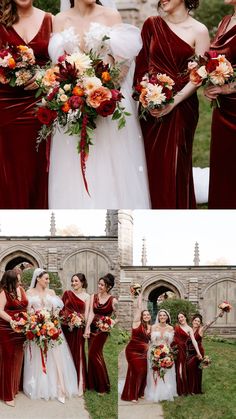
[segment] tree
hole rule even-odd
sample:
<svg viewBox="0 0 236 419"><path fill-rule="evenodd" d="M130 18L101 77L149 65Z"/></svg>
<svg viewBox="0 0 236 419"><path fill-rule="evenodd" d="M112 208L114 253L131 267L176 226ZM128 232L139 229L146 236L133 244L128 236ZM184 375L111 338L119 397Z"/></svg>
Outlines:
<svg viewBox="0 0 236 419"><path fill-rule="evenodd" d="M49 12L53 14L54 15L58 13L60 9L60 0L35 0L34 2L34 6L39 8L47 12Z"/></svg>
<svg viewBox="0 0 236 419"><path fill-rule="evenodd" d="M54 290L57 295L61 295L62 293L62 285L59 277L57 273L48 272L50 281L50 288ZM34 269L27 269L23 271L22 276L22 282L24 289L28 289L30 285Z"/></svg>
<svg viewBox="0 0 236 419"><path fill-rule="evenodd" d="M158 310L163 309L167 310L170 313L172 326L173 324L174 326L177 322L177 317L178 313L182 311L182 312L186 314L187 318L187 321L190 322L191 318L194 313L198 312L198 306L194 305L194 304L187 300L179 299L168 299L164 301L159 305Z"/></svg>
<svg viewBox="0 0 236 419"><path fill-rule="evenodd" d="M194 16L194 17L207 26L211 36L215 34L220 21L221 21L222 17L233 12L232 8L227 5L223 4L223 0L201 0L199 8L195 11Z"/></svg>

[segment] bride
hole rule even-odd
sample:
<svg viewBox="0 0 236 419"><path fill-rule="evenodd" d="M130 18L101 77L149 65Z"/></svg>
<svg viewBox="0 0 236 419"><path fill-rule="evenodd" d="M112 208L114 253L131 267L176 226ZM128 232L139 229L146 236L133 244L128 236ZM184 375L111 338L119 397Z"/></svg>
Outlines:
<svg viewBox="0 0 236 419"><path fill-rule="evenodd" d="M46 368L46 372L43 371L41 354L40 349L35 343L31 342L27 344L25 348L23 388L25 394L32 399L38 399L42 398L47 400L57 398L59 402L64 403L66 396L78 395L77 376L70 351L63 335L63 342L55 346L47 351ZM54 291L48 288L49 280L49 274L42 269L36 268L33 274L30 288L27 292L28 306L28 311L32 313L42 309L55 313L60 311L63 306L62 300L56 295Z"/></svg>
<svg viewBox="0 0 236 419"><path fill-rule="evenodd" d="M157 314L156 320L155 324L151 328L151 341L148 353L148 362L147 385L145 391L145 398L151 401L158 402L164 400L174 401L174 397L178 397L177 396L175 368L174 364L170 369L167 369L165 374L164 379L159 377L155 378L153 371L151 367L150 356L151 348L155 345L165 344L169 347L173 340L174 334L174 330L172 326L170 326L170 316L167 310L161 309Z"/></svg>
<svg viewBox="0 0 236 419"><path fill-rule="evenodd" d="M137 111L135 103L132 98L132 85L134 65L134 59L141 47L141 39L139 29L131 25L121 23L121 17L116 9L109 7L103 7L101 3L110 5L114 4L113 0L61 0L61 12L54 19L54 32L49 45L49 54L53 62L57 62L58 57L64 54L64 52L71 53L79 49L87 53L92 49L102 57L104 61L108 61L109 54L122 64L122 72L121 90L124 97L122 104L131 115L126 117L126 126L118 131L116 120L112 122L111 117L98 117L97 122L97 127L94 131L93 140L86 166L86 175L90 196L86 192L81 172L79 156L76 147L79 138L67 135L63 130L57 130L52 141L50 160L49 181L49 208L108 208L112 209L123 208L149 208L149 197L145 155L142 136L137 118Z"/></svg>

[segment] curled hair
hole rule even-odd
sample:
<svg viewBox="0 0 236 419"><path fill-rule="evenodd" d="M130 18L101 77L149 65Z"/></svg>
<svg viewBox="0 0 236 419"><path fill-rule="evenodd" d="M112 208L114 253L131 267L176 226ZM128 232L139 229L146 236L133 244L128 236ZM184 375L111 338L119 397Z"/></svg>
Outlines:
<svg viewBox="0 0 236 419"><path fill-rule="evenodd" d="M142 326L147 330L149 324L150 326L151 324L151 320L147 321L149 322L144 321L143 316L144 312L148 312L150 314L148 310L146 309L145 309L141 311L140 320Z"/></svg>
<svg viewBox="0 0 236 419"><path fill-rule="evenodd" d="M14 1L12 0L1 0L0 5L0 24L2 24L7 27L11 27L14 23L18 22L19 18L18 12L17 11L17 7Z"/></svg>
<svg viewBox="0 0 236 419"><path fill-rule="evenodd" d="M78 277L78 278L80 281L82 285L82 288L86 288L85 289L89 286L88 285L85 275L82 273L75 273L71 278L71 282L74 277Z"/></svg>
<svg viewBox="0 0 236 419"><path fill-rule="evenodd" d="M195 319L199 318L201 325L203 323L203 319L201 314L199 313L195 313L192 317L192 323Z"/></svg>
<svg viewBox="0 0 236 419"><path fill-rule="evenodd" d="M74 0L70 0L71 8L74 7ZM96 0L96 4L102 5L102 3L98 0Z"/></svg>
<svg viewBox="0 0 236 419"><path fill-rule="evenodd" d="M187 324L188 322L188 317L186 313L182 311L180 311L179 313L178 311L177 317L178 323L179 321L178 317L180 314L184 315L185 319L186 317Z"/></svg>
<svg viewBox="0 0 236 419"><path fill-rule="evenodd" d="M188 11L190 11L197 8L199 5L199 0L184 0L185 6L186 7ZM161 2L159 0L158 4L158 8L162 7L161 6Z"/></svg>
<svg viewBox="0 0 236 419"><path fill-rule="evenodd" d="M159 317L161 312L164 312L166 314L167 318L166 322L167 324L171 324L171 320L170 315L168 311L164 309L160 309L157 314L157 319L159 323Z"/></svg>
<svg viewBox="0 0 236 419"><path fill-rule="evenodd" d="M106 288L107 292L109 292L114 286L115 280L114 276L110 273L107 274L99 279L99 281L102 280L104 281Z"/></svg>
<svg viewBox="0 0 236 419"><path fill-rule="evenodd" d="M6 291L15 298L17 298L17 291L16 291L18 279L16 271L12 270L8 270L6 271L5 271L0 282L0 291L4 290Z"/></svg>

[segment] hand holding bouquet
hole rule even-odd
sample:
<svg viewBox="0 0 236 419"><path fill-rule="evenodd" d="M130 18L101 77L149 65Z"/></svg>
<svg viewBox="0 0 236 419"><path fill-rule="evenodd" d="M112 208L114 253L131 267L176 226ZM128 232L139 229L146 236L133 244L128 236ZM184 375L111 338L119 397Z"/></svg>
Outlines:
<svg viewBox="0 0 236 419"><path fill-rule="evenodd" d="M35 58L33 50L25 45L12 46L8 45L0 50L0 83L4 84L8 84L13 87L18 86L23 86L27 84L29 80L33 77L36 71Z"/></svg>
<svg viewBox="0 0 236 419"><path fill-rule="evenodd" d="M222 310L222 311L227 313L231 311L232 307L227 301L225 301L223 302L218 305L218 308Z"/></svg>
<svg viewBox="0 0 236 419"><path fill-rule="evenodd" d="M211 364L212 362L210 357L206 355L207 356L204 356L199 365L199 368L202 369L208 368Z"/></svg>
<svg viewBox="0 0 236 419"><path fill-rule="evenodd" d="M79 313L75 312L73 312L67 316L66 321L70 331L71 331L75 328L80 328L85 326L85 321L84 316Z"/></svg>
<svg viewBox="0 0 236 419"><path fill-rule="evenodd" d="M110 332L111 328L114 326L115 322L111 317L107 316L102 316L97 322L96 324L99 330L103 332Z"/></svg>
<svg viewBox="0 0 236 419"><path fill-rule="evenodd" d="M138 283L136 283L130 286L130 291L132 295L132 296L137 297L140 295L142 288L140 284Z"/></svg>
<svg viewBox="0 0 236 419"><path fill-rule="evenodd" d="M10 323L11 326L13 330L17 333L23 333L25 332L28 318L28 316L26 312L21 312L13 315L11 320Z"/></svg>

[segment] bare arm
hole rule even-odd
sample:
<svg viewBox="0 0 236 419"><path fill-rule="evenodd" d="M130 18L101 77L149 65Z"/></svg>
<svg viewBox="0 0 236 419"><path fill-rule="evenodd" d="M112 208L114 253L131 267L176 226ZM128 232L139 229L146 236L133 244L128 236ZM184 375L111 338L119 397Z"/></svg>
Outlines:
<svg viewBox="0 0 236 419"><path fill-rule="evenodd" d="M202 356L199 350L199 348L196 340L194 336L194 334L192 328L189 327L189 334L192 341L194 347L197 353L197 355L199 359L202 359Z"/></svg>
<svg viewBox="0 0 236 419"><path fill-rule="evenodd" d="M115 318L114 320L116 325L118 322L118 302L116 298L113 298L112 304L114 316Z"/></svg>
<svg viewBox="0 0 236 419"><path fill-rule="evenodd" d="M140 322L141 315L142 309L142 294L141 292L137 299L134 299L133 303L134 311L133 324L133 328L135 328L139 326Z"/></svg>
<svg viewBox="0 0 236 419"><path fill-rule="evenodd" d="M11 320L11 316L6 313L4 309L5 309L6 302L7 302L6 298L5 293L3 290L0 294L0 317L4 320L8 322L12 321Z"/></svg>
<svg viewBox="0 0 236 419"><path fill-rule="evenodd" d="M85 321L87 322L89 314L90 304L90 296L86 299L85 304Z"/></svg>
<svg viewBox="0 0 236 419"><path fill-rule="evenodd" d="M223 317L224 313L224 312L222 309L219 314L216 316L215 317L212 321L208 322L201 328L199 332L200 336L203 336L204 332L210 328L212 324L214 324L218 318Z"/></svg>
<svg viewBox="0 0 236 419"><path fill-rule="evenodd" d="M88 317L85 329L84 336L85 337L89 337L90 335L90 327L95 315L93 310L94 294L90 297L90 305Z"/></svg>

